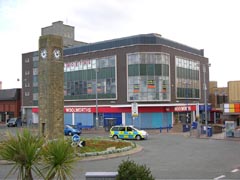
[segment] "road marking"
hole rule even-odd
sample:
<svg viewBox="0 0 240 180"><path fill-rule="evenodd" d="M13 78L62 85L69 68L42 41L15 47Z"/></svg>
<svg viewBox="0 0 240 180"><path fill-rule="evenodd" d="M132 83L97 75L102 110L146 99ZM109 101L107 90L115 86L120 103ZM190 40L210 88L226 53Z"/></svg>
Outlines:
<svg viewBox="0 0 240 180"><path fill-rule="evenodd" d="M230 172L234 173L240 171L238 170L240 169L235 169Z"/></svg>
<svg viewBox="0 0 240 180"><path fill-rule="evenodd" d="M218 180L226 177L225 175L221 175L221 176L214 178L214 180Z"/></svg>

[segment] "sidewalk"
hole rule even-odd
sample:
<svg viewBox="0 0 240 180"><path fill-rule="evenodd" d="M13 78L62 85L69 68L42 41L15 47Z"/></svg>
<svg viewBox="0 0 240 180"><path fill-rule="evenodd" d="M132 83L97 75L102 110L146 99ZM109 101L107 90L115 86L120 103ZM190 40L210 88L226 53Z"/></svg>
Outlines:
<svg viewBox="0 0 240 180"><path fill-rule="evenodd" d="M198 132L193 130L191 136L191 137L196 138L208 139L221 140L227 140L236 141L240 141L240 137L227 137L225 132L220 133L212 134L212 136L208 136L205 134L201 134L200 136L196 133ZM190 132L185 132L185 135L190 137Z"/></svg>
<svg viewBox="0 0 240 180"><path fill-rule="evenodd" d="M227 140L236 141L240 141L240 138L238 137L227 137L225 132L221 132L223 133L214 134L210 137L206 137L206 135L202 135L199 137L204 138L210 139L221 140Z"/></svg>

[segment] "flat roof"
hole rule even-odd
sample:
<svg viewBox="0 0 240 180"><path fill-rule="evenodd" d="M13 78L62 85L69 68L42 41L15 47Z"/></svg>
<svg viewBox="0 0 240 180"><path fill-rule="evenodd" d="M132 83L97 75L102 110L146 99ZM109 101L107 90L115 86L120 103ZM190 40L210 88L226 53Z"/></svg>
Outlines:
<svg viewBox="0 0 240 180"><path fill-rule="evenodd" d="M103 50L107 49L118 48L126 46L137 45L162 45L170 47L184 51L201 56L205 56L203 50L194 48L191 47L171 40L164 38L159 34L153 33L149 33L151 34L143 34L126 37L109 40L92 43L87 44L78 46L74 46L69 48L64 49L64 56L89 52Z"/></svg>

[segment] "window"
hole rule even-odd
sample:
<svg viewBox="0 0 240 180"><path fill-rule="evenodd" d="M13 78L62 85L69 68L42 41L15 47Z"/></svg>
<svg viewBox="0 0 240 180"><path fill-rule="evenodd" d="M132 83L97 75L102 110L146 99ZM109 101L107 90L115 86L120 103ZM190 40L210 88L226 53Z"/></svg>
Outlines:
<svg viewBox="0 0 240 180"><path fill-rule="evenodd" d="M30 87L30 83L28 82L26 82L25 85L25 87Z"/></svg>
<svg viewBox="0 0 240 180"><path fill-rule="evenodd" d="M28 92L23 93L26 95L24 96L29 96L31 94Z"/></svg>
<svg viewBox="0 0 240 180"><path fill-rule="evenodd" d="M34 75L36 76L33 76L33 87L38 87L38 76Z"/></svg>
<svg viewBox="0 0 240 180"><path fill-rule="evenodd" d="M119 127L119 131L125 131L125 127Z"/></svg>
<svg viewBox="0 0 240 180"><path fill-rule="evenodd" d="M38 93L33 93L33 100L36 101L38 100Z"/></svg>
<svg viewBox="0 0 240 180"><path fill-rule="evenodd" d="M30 71L28 70L26 70L25 73L25 75L30 75Z"/></svg>
<svg viewBox="0 0 240 180"><path fill-rule="evenodd" d="M127 127L127 131L132 131L132 128L131 127Z"/></svg>
<svg viewBox="0 0 240 180"><path fill-rule="evenodd" d="M199 61L197 61L181 57L175 57L176 77L176 82L177 98L187 99L192 98L200 98L200 65Z"/></svg>
<svg viewBox="0 0 240 180"><path fill-rule="evenodd" d="M33 58L33 62L38 61L39 61L39 56L34 56Z"/></svg>
<svg viewBox="0 0 240 180"><path fill-rule="evenodd" d="M33 68L33 75L38 75L38 68Z"/></svg>
<svg viewBox="0 0 240 180"><path fill-rule="evenodd" d="M96 99L96 91L98 94L98 98L105 99L116 99L116 83L115 85L116 79L116 56L110 56L108 57L104 57L96 59L81 60L73 62L69 62L64 64L64 78L65 86L64 88L65 100L84 99L82 100L89 99ZM96 81L96 76L97 78L97 84ZM97 72L95 71L97 67Z"/></svg>
<svg viewBox="0 0 240 180"><path fill-rule="evenodd" d="M170 101L170 75L169 71L170 65L170 55L163 53L133 53L127 55L128 73L128 100L131 101Z"/></svg>

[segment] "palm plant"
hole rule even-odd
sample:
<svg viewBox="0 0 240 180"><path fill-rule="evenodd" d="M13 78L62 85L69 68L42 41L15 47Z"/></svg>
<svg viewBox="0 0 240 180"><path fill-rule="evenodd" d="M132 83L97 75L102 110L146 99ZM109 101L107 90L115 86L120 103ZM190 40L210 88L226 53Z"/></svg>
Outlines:
<svg viewBox="0 0 240 180"><path fill-rule="evenodd" d="M70 144L70 143L63 139L59 139L48 142L46 146L43 147L43 151L42 152L44 164L43 172L47 172L46 173L45 179L51 180L52 179L57 179L62 180L69 179L73 179L72 175L72 171L74 166L74 164L77 160L74 149Z"/></svg>
<svg viewBox="0 0 240 180"><path fill-rule="evenodd" d="M44 140L43 138L37 136L33 136L30 131L29 131L25 129L22 133L17 132L16 136L15 136L10 133L7 134L7 138L5 141L1 142L0 149L0 154L1 158L8 161L13 163L13 166L7 175L6 178L12 173L14 173L18 172L17 179L32 180L33 180L33 176L32 171L39 175L43 177L43 176L39 168L38 163L41 155L40 150L43 144Z"/></svg>

